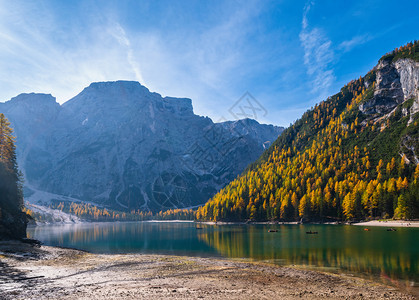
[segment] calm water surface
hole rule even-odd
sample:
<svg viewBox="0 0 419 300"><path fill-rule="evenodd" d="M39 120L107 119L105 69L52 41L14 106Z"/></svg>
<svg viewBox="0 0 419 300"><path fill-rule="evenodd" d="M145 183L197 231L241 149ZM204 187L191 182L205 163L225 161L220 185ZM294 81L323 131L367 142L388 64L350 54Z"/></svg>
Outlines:
<svg viewBox="0 0 419 300"><path fill-rule="evenodd" d="M128 223L92 223L69 225L55 225L39 226L28 230L31 237L41 240L45 245L71 247L85 250L95 253L137 253L164 254L213 257L246 258L257 260L264 260L283 265L302 265L334 272L345 272L368 277L396 285L401 285L418 291L419 279L419 228L399 228L394 232L388 232L385 227L376 227L364 232L363 227L343 225L198 225L203 229L196 229L197 224L185 222L130 222ZM311 230L319 233L310 235L305 232ZM279 232L268 232L269 229L277 229Z"/></svg>

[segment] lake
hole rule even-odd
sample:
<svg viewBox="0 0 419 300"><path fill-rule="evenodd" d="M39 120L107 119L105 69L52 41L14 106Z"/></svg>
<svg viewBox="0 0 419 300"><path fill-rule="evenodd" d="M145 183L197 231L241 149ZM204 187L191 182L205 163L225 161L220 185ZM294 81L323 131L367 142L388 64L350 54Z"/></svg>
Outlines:
<svg viewBox="0 0 419 300"><path fill-rule="evenodd" d="M187 222L118 222L114 223L86 223L70 225L48 225L28 228L28 236L40 240L46 245L68 247L86 250L95 253L135 253L180 255L210 257L242 258L265 261L282 265L296 265L338 273L343 272L373 279L401 287L417 287L419 283L419 228L397 228L397 231L390 232L384 227L373 227L368 231L364 231L364 227L343 225L210 225ZM307 231L315 231L319 234L306 234ZM267 232L273 229L279 232Z"/></svg>

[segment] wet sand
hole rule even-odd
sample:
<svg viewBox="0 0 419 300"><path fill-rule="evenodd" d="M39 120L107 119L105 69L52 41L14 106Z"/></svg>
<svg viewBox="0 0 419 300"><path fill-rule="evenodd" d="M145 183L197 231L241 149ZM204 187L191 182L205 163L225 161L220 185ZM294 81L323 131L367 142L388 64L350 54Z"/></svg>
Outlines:
<svg viewBox="0 0 419 300"><path fill-rule="evenodd" d="M391 287L367 280L344 275L331 274L298 268L278 266L257 262L218 259L159 255L128 254L118 255L99 255L76 250L43 246L35 247L17 242L0 242L0 299L174 299L384 299L416 299L411 295Z"/></svg>

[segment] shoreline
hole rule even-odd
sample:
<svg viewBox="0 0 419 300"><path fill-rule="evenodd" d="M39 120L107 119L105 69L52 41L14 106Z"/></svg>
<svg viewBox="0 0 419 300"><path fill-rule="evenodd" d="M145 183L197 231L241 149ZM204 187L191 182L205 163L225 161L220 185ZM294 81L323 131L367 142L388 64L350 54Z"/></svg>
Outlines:
<svg viewBox="0 0 419 300"><path fill-rule="evenodd" d="M98 224L121 223L184 223L208 225L279 225L348 225L361 226L384 227L394 227L417 228L419 227L419 220L405 221L407 220L394 220L391 219L387 220L377 220L354 222L312 222L302 223L295 221L291 222L269 221L258 222L256 221L241 222L215 221L204 221L182 220L155 220L133 221L92 221L70 222L43 223L29 224L27 228L31 228L45 226L70 226L75 225Z"/></svg>
<svg viewBox="0 0 419 300"><path fill-rule="evenodd" d="M394 227L415 228L419 228L419 221L414 221L394 220L374 220L370 221L366 221L355 223L351 225L360 226L383 227L390 227L388 228Z"/></svg>
<svg viewBox="0 0 419 300"><path fill-rule="evenodd" d="M221 221L217 222L211 221L196 221L195 224L214 225L348 225L361 226L392 227L400 227L415 228L419 227L419 221L417 220L410 221L400 220L395 220L389 219L391 220L381 220L363 221L354 223L346 222L309 222L305 223L293 222L268 221L264 222L227 222Z"/></svg>
<svg viewBox="0 0 419 300"><path fill-rule="evenodd" d="M336 274L316 271L294 266L280 266L267 263L244 260L164 255L134 254L97 254L71 249L45 246L35 247L15 241L2 242L0 244L1 273L0 299L136 299L140 298L159 299L163 298L176 299L227 299L301 299L340 299L344 298L357 299L415 299L413 295L384 284L346 274Z"/></svg>

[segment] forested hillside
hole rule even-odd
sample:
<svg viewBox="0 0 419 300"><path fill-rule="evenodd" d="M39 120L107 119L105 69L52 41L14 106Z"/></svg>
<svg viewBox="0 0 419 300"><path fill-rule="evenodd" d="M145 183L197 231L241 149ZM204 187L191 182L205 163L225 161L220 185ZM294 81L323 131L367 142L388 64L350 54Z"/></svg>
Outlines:
<svg viewBox="0 0 419 300"><path fill-rule="evenodd" d="M400 218L405 219L419 217L419 159L418 102L419 43L415 41L397 49L381 58L377 66L364 77L352 81L342 88L340 92L317 105L284 131L268 150L240 176L219 192L204 206L197 210L197 220L226 220L230 221L249 220L348 220L374 218Z"/></svg>
<svg viewBox="0 0 419 300"><path fill-rule="evenodd" d="M26 214L22 212L23 204L23 199L20 176L16 160L15 145L12 128L10 128L10 124L4 115L0 113L0 238L21 238L26 237Z"/></svg>

